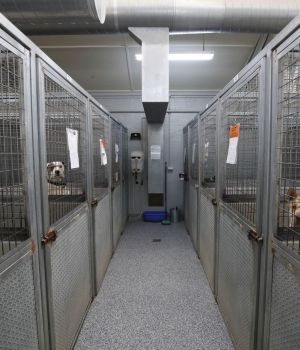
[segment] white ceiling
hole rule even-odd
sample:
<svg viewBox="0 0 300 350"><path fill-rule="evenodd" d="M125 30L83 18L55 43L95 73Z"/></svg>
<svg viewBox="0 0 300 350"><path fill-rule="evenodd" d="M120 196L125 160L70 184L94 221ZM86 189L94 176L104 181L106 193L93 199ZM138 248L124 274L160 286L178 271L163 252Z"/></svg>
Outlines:
<svg viewBox="0 0 300 350"><path fill-rule="evenodd" d="M106 35L81 35L59 36L39 36L30 38L39 46L72 77L80 83L85 89L90 90L121 91L119 90L132 91L141 90L141 62L136 61L135 54L141 52L140 46L127 34L110 34ZM205 50L215 52L213 61L185 62L170 62L170 90L219 90L240 71L247 62L253 51L259 38L258 34L222 33L204 34L170 36L170 52L190 52L201 51L204 38Z"/></svg>

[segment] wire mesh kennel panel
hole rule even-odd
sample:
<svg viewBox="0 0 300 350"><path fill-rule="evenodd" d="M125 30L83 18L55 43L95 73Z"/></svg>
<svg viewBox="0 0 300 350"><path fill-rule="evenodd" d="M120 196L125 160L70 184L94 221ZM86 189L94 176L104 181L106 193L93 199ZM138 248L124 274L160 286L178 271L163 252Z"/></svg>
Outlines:
<svg viewBox="0 0 300 350"><path fill-rule="evenodd" d="M21 350L26 349L31 350L40 349L38 339L37 316L37 312L35 300L33 260L31 254L31 244L29 243L19 251L18 258L14 259L14 263L9 266L5 266L5 269L0 263L0 349L17 349Z"/></svg>
<svg viewBox="0 0 300 350"><path fill-rule="evenodd" d="M208 197L206 193L201 190L199 194L199 236L198 249L203 268L207 276L210 285L213 290L214 288L214 278L215 256L215 235L216 207L212 204L212 200Z"/></svg>
<svg viewBox="0 0 300 350"><path fill-rule="evenodd" d="M41 174L44 174L43 191L43 215L44 235L43 240L45 251L45 265L47 282L51 343L55 349L70 349L73 345L91 299L90 229L87 196L87 156L88 152L86 139L87 131L88 106L85 97L74 88L71 83L58 74L42 60L38 59L39 75L39 100L40 130Z"/></svg>
<svg viewBox="0 0 300 350"><path fill-rule="evenodd" d="M254 226L256 225L256 199L259 144L259 120L260 98L260 70L258 70L243 84L234 91L222 101L222 108L221 129L220 144L222 175L222 185L221 194L223 202L234 210L248 222ZM236 130L237 136L233 135Z"/></svg>
<svg viewBox="0 0 300 350"><path fill-rule="evenodd" d="M112 197L112 211L113 241L113 249L115 250L117 246L122 230L122 186L118 186L113 190Z"/></svg>
<svg viewBox="0 0 300 350"><path fill-rule="evenodd" d="M198 117L189 126L189 167L190 171L189 186L189 216L190 234L196 251L198 247L198 204L199 172L199 148Z"/></svg>
<svg viewBox="0 0 300 350"><path fill-rule="evenodd" d="M30 236L30 230L27 216L26 191L26 186L25 159L26 155L25 140L25 118L24 93L24 54L18 53L16 49L6 47L2 39L0 42L0 154L1 152L0 160L1 164L0 175L0 223L1 227L0 244L0 257L17 247L20 242L27 240Z"/></svg>
<svg viewBox="0 0 300 350"><path fill-rule="evenodd" d="M300 102L300 86L299 82L300 76L300 54L299 52L300 44L298 43L293 45L278 57L276 66L277 76L277 131L277 143L276 147L277 153L276 157L277 169L277 201L278 205L277 218L277 226L274 233L276 240L287 248L292 254L296 254L300 260L300 199L299 195L300 191L300 116L299 112Z"/></svg>
<svg viewBox="0 0 300 350"><path fill-rule="evenodd" d="M123 126L122 128L122 180L123 178L122 185L122 209L123 217L122 228L124 229L126 225L128 216L128 200L129 196L128 191L128 187L129 183L128 178L128 131Z"/></svg>
<svg viewBox="0 0 300 350"><path fill-rule="evenodd" d="M122 231L122 223L123 219L122 214L122 205L123 207L122 198L122 189L121 178L122 174L121 170L122 154L122 142L121 125L111 119L111 137L112 157L111 161L112 191L112 221L113 243L113 249L117 248L116 247Z"/></svg>
<svg viewBox="0 0 300 350"><path fill-rule="evenodd" d="M0 165L0 336L0 349L39 349L39 343L38 320L42 321L38 301L39 288L36 283L37 278L37 254L33 248L36 244L36 231L34 221L35 216L33 172L32 145L32 125L30 83L30 53L1 30L0 31Z"/></svg>
<svg viewBox="0 0 300 350"><path fill-rule="evenodd" d="M258 246L253 240L249 240L248 235L249 228L243 225L238 219L231 216L226 207L221 207L220 212L220 230L218 239L219 249L217 278L218 288L217 301L223 317L237 349L242 350L254 349L253 341L255 325L256 297L257 289L257 270Z"/></svg>
<svg viewBox="0 0 300 350"><path fill-rule="evenodd" d="M183 150L184 178L184 194L183 192L184 198L184 216L185 224L187 228L188 231L190 231L189 224L189 198L188 194L189 190L189 185L188 181L189 173L189 167L188 156L189 158L188 151L188 126L186 126L183 130L183 145L184 149Z"/></svg>
<svg viewBox="0 0 300 350"><path fill-rule="evenodd" d="M100 200L107 195L109 188L109 175L110 166L109 161L110 148L109 125L109 118L95 105L91 103L92 121L92 142L93 146L92 150L93 156L93 198Z"/></svg>
<svg viewBox="0 0 300 350"><path fill-rule="evenodd" d="M216 106L214 106L200 118L200 126L199 130L200 138L200 185L199 208L199 237L198 248L201 261L212 289L214 289L215 248L215 238L216 216L216 135Z"/></svg>
<svg viewBox="0 0 300 350"><path fill-rule="evenodd" d="M61 82L50 72L46 72L47 68L43 66L42 80L41 84L43 95L40 99L42 116L41 121L41 125L45 151L46 165L43 165L42 173L46 172L47 188L49 225L53 224L64 217L86 200L86 161L87 157L86 136L86 124L87 108L83 98L74 90L70 89L66 82Z"/></svg>
<svg viewBox="0 0 300 350"><path fill-rule="evenodd" d="M111 166L112 170L111 171L111 177L112 187L115 188L120 185L121 181L121 175L122 177L121 170L121 164L122 160L121 153L122 142L121 135L121 125L116 122L113 120L111 120L111 147L112 149L111 154L112 152Z"/></svg>
<svg viewBox="0 0 300 350"><path fill-rule="evenodd" d="M94 212L95 241L95 246L96 278L96 283L97 291L99 291L102 282L107 268L111 258L112 254L112 240L110 228L110 219L111 215L110 206L110 200L109 195L106 195L98 204Z"/></svg>
<svg viewBox="0 0 300 350"><path fill-rule="evenodd" d="M92 119L93 153L93 208L92 213L94 240L95 266L96 282L97 292L101 285L104 275L112 254L112 240L110 227L111 219L109 187L110 156L109 118L95 105L91 104Z"/></svg>
<svg viewBox="0 0 300 350"><path fill-rule="evenodd" d="M271 313L269 348L271 350L279 350L283 349L296 350L300 349L300 325L299 321L300 307L300 301L299 297L300 291L300 268L299 261L293 259L287 254L282 251L282 253L279 247L274 254L273 261L272 276L273 278L272 283Z"/></svg>
<svg viewBox="0 0 300 350"><path fill-rule="evenodd" d="M259 238L261 234L261 213L260 209L261 203L262 181L257 181L259 173L259 179L263 180L263 161L264 151L262 147L263 143L264 119L263 91L264 85L264 59L259 64L253 67L246 75L241 77L227 94L222 98L220 111L219 150L220 197L221 197L217 248L217 297L220 308L237 348L243 350L255 348L256 334L256 318L257 314L256 299L258 291L259 269Z"/></svg>
<svg viewBox="0 0 300 350"><path fill-rule="evenodd" d="M200 119L200 128L199 132L200 136L200 186L209 194L214 198L216 197L216 162L217 164L216 155L217 146L216 119L216 106L214 106L203 116Z"/></svg>
<svg viewBox="0 0 300 350"><path fill-rule="evenodd" d="M270 308L269 339L269 349L300 349L300 325L299 321L300 307L299 299L300 295L300 250L299 246L300 236L299 207L300 167L300 116L299 112L300 100L299 94L300 90L299 78L300 80L300 57L299 50L300 46L299 31L294 34L295 40L289 44L285 43L274 52L273 62L274 94L273 102L272 165L271 172L273 176L273 186L271 190L272 200L270 223L272 238L272 246L269 251L272 256L270 294Z"/></svg>
<svg viewBox="0 0 300 350"><path fill-rule="evenodd" d="M70 222L57 229L57 237L56 241L46 247L47 251L46 265L48 281L50 310L50 321L52 337L52 341L54 348L60 350L71 349L74 344L79 330L84 319L91 300L91 281L90 270L89 235L88 210L87 207L76 214L74 212L74 217L70 217Z"/></svg>

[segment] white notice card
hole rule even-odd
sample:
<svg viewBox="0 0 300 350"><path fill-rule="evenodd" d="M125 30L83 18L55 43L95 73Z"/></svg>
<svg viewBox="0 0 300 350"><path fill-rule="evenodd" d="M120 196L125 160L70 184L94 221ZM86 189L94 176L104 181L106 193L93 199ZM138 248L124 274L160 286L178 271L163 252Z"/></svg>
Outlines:
<svg viewBox="0 0 300 350"><path fill-rule="evenodd" d="M104 166L107 165L107 156L104 144L104 140L103 139L99 139L100 148L101 164L102 165Z"/></svg>
<svg viewBox="0 0 300 350"><path fill-rule="evenodd" d="M151 145L150 152L151 160L160 160L161 158L161 146L159 145Z"/></svg>
<svg viewBox="0 0 300 350"><path fill-rule="evenodd" d="M226 163L228 164L232 164L233 165L237 163L237 153L239 134L240 124L236 124L230 127L229 143L228 152Z"/></svg>
<svg viewBox="0 0 300 350"><path fill-rule="evenodd" d="M71 169L79 168L79 164L78 145L78 130L77 130L66 128L67 136L68 147L69 151L70 159L70 163Z"/></svg>

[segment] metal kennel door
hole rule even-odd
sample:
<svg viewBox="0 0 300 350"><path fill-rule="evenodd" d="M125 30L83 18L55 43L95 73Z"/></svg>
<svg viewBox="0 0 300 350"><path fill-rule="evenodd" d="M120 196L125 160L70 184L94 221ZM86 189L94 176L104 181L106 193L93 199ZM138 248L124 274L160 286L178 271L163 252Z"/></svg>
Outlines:
<svg viewBox="0 0 300 350"><path fill-rule="evenodd" d="M96 287L96 292L98 292L104 277L108 265L112 255L111 215L110 204L109 182L110 170L110 152L109 117L98 107L95 104L91 103L92 127L92 150L93 160L92 165L93 169L92 174L93 174L92 213L94 244L95 265Z"/></svg>
<svg viewBox="0 0 300 350"><path fill-rule="evenodd" d="M0 321L0 348L21 350L26 349L37 350L43 347L41 306L38 300L39 293L38 254L36 250L37 244L36 211L34 194L35 190L33 179L33 159L31 99L30 70L30 53L0 29L0 160L1 164L0 175Z"/></svg>
<svg viewBox="0 0 300 350"><path fill-rule="evenodd" d="M253 68L241 77L222 99L220 111L219 144L220 207L218 241L217 292L217 300L222 314L237 350L256 350L257 297L258 289L261 236L261 207L264 154L263 144L264 138L264 93L265 73L264 60ZM230 137L238 137L238 143L229 143Z"/></svg>
<svg viewBox="0 0 300 350"><path fill-rule="evenodd" d="M198 207L199 185L199 148L199 140L198 117L189 125L189 164L190 173L189 188L189 207L190 235L195 248L197 251L198 245Z"/></svg>
<svg viewBox="0 0 300 350"><path fill-rule="evenodd" d="M123 218L122 211L122 183L121 179L122 173L121 174L122 151L122 134L121 125L115 121L111 119L111 152L112 156L111 163L111 175L112 197L112 221L113 243L113 249L115 250L117 246L122 230L122 222Z"/></svg>
<svg viewBox="0 0 300 350"><path fill-rule="evenodd" d="M184 194L183 192L184 200L184 218L186 227L188 231L190 231L189 214L189 193L188 195L189 189L189 185L188 180L189 176L189 172L188 168L189 166L188 157L189 159L188 150L188 126L186 126L183 130L183 148L184 146L183 155L184 175L184 184L183 188Z"/></svg>
<svg viewBox="0 0 300 350"><path fill-rule="evenodd" d="M69 82L70 78L59 75L46 63L38 58L39 94L39 122L41 162L40 170L42 180L43 220L44 232L43 241L45 252L45 261L51 341L52 348L64 350L71 349L74 343L91 301L92 292L91 287L91 265L89 211L87 201L87 130L88 106L86 100ZM60 164L54 174L52 171L53 164ZM56 178L56 171L60 173L60 177Z"/></svg>
<svg viewBox="0 0 300 350"><path fill-rule="evenodd" d="M273 92L272 141L271 192L271 213L269 220L271 243L269 249L270 261L268 272L270 278L267 301L270 313L267 317L266 334L266 348L273 350L286 349L295 350L300 348L300 324L299 320L300 310L300 234L297 198L300 193L300 116L299 112L300 100L300 87L299 83L300 75L300 31L298 30L288 41L283 43L273 55Z"/></svg>
<svg viewBox="0 0 300 350"><path fill-rule="evenodd" d="M198 249L200 258L205 272L212 290L214 290L214 280L215 276L214 272L215 266L216 222L217 207L216 192L216 173L217 157L216 110L216 105L213 105L200 119L200 182L199 205L199 234Z"/></svg>
<svg viewBox="0 0 300 350"><path fill-rule="evenodd" d="M122 226L122 230L124 230L127 222L128 216L128 197L129 199L128 187L129 183L128 178L128 131L123 126L122 129L122 213L123 217Z"/></svg>

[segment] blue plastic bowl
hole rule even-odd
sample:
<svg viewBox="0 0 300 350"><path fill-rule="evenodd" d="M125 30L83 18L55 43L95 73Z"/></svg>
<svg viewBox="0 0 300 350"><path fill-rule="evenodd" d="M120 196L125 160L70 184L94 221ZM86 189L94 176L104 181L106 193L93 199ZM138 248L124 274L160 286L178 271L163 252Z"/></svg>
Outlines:
<svg viewBox="0 0 300 350"><path fill-rule="evenodd" d="M167 217L167 213L164 211L146 211L143 213L143 217L144 221L149 222L160 222L166 219Z"/></svg>

